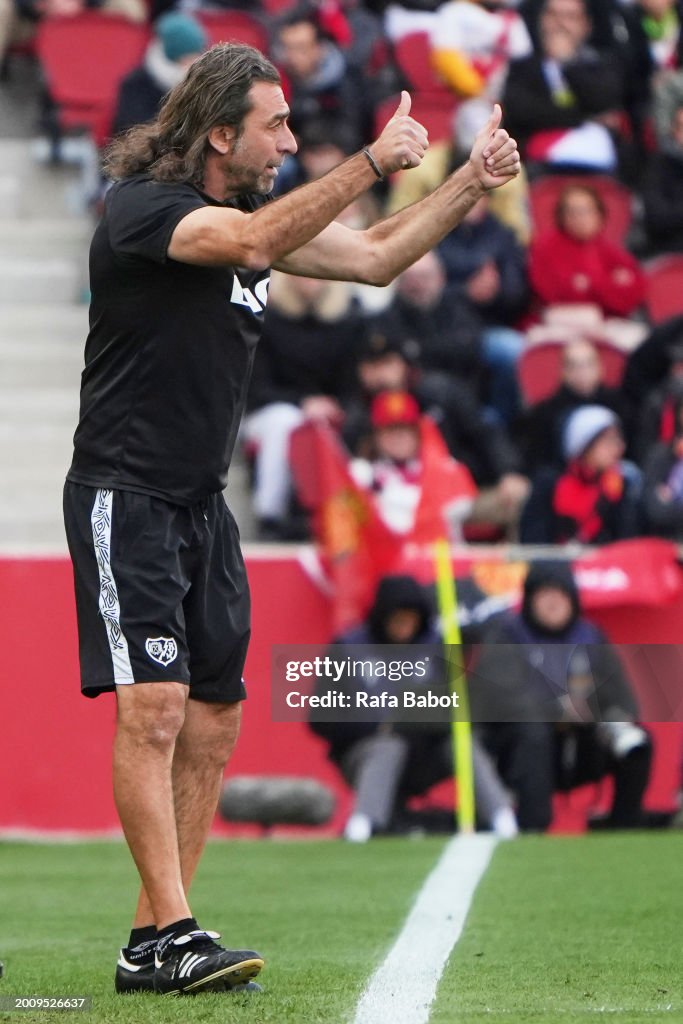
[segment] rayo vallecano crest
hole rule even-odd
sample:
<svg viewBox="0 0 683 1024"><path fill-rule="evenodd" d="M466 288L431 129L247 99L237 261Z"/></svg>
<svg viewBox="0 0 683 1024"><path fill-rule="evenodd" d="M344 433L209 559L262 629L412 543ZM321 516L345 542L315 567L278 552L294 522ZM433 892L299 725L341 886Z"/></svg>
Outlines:
<svg viewBox="0 0 683 1024"><path fill-rule="evenodd" d="M174 661L177 656L178 651L176 642L174 638L159 637L157 638L147 638L145 645L146 650L149 656L154 660L164 666L169 664Z"/></svg>

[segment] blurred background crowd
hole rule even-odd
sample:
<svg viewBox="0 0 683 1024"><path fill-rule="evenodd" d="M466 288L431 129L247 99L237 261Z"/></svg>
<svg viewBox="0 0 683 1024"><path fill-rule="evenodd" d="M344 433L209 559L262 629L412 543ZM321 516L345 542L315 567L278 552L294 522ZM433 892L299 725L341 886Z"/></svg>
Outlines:
<svg viewBox="0 0 683 1024"><path fill-rule="evenodd" d="M328 424L342 438L357 485L369 491L387 525L405 535L414 528L421 484L420 414L427 412L461 471L442 495L451 533L466 540L603 543L638 535L683 536L683 318L683 21L683 6L675 0L457 0L395 4L332 0L304 4L273 0L257 3L145 0L0 0L0 56L6 90L27 61L40 73L35 127L55 164L71 159L80 165L83 194L96 212L104 188L98 162L111 135L154 116L161 99L203 50L218 40L241 39L267 51L281 71L300 151L284 167L276 186L279 194L322 175L373 137L393 111L400 88L411 90L414 116L429 129L431 147L420 169L395 175L344 211L344 222L358 229L422 197L467 157L474 135L500 100L507 128L520 142L525 170L521 178L480 201L459 227L387 289L273 275L265 334L258 354L242 436L258 538L304 540L311 529L289 464L290 437L306 421ZM385 392L401 394L399 403L378 401Z"/></svg>
<svg viewBox="0 0 683 1024"><path fill-rule="evenodd" d="M379 182L343 214L344 223L359 230L425 196L462 162L496 101L503 106L505 127L519 142L525 168L519 179L482 198L455 230L386 289L272 274L264 335L258 350L238 459L252 512L241 516L246 539L301 541L316 532L310 481L319 447L295 443L312 426L392 536L428 542L443 534L467 542L600 545L645 535L683 541L683 1L665 0L414 0L402 4L352 0L222 2L215 0L0 0L0 112L9 126L3 136L32 139L32 149L8 148L16 178L30 180L29 160L40 160L53 176L75 168L78 198L71 208L93 223L106 190L99 165L112 136L154 116L161 100L205 49L218 41L243 40L268 53L280 71L299 148L277 178L277 194L317 179L372 139L395 110L401 88L411 91L413 115L429 129L430 148L421 167ZM547 732L530 724L521 737L511 727L479 732L478 782L489 825L503 834L548 826L552 771L534 772L539 757L561 758ZM574 581L552 574L530 586L508 643L601 643L583 626ZM652 751L625 683L611 705L637 731L617 736L591 732L601 759L590 777L600 777L634 751L630 776L618 775L613 815L621 823L635 823ZM416 642L428 623L421 597L402 579L381 591L366 627L384 642ZM369 735L329 737L333 759L354 786L374 771L400 779L410 752L381 733L376 767L368 769ZM11 383L35 376L41 359L50 360L33 304L42 302L38 273L12 330L41 333L32 367L16 366ZM388 824L396 792L377 809L374 794L349 826L349 838L365 838ZM20 202L41 213L29 255L36 260L57 229L36 188ZM1 253L0 302L17 302L23 295L16 264ZM72 320L51 313L55 333L81 358ZM552 592L564 607L559 624L533 598L534 588ZM18 186L0 173L0 217L10 217ZM387 633L387 615L413 610L408 632ZM8 389L3 406L29 418L36 409ZM58 276L51 284L85 303L88 290ZM23 484L21 451L12 441L12 478ZM503 782L522 793L515 821ZM587 722L573 706L568 722ZM451 771L447 757L434 774Z"/></svg>

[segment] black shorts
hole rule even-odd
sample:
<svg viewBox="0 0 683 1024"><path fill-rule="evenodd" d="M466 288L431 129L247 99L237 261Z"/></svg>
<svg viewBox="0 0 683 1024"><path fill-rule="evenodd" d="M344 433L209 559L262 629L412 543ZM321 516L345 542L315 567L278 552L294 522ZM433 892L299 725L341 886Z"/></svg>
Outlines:
<svg viewBox="0 0 683 1024"><path fill-rule="evenodd" d="M67 482L64 491L65 528L74 570L82 691L90 698L119 686L142 682L171 681L189 684L191 697L205 702L234 702L246 698L242 675L250 634L250 597L236 524L220 492L189 508L171 504L157 498L129 491L101 489Z"/></svg>

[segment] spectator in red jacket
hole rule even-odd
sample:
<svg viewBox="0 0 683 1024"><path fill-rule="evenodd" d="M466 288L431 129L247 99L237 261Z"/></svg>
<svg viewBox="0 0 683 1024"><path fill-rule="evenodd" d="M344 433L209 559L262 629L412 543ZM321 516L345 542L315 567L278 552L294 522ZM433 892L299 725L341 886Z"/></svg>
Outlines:
<svg viewBox="0 0 683 1024"><path fill-rule="evenodd" d="M538 238L531 246L529 269L531 284L537 298L542 305L587 303L597 305L605 316L630 317L643 302L645 294L645 277L638 263L630 253L606 239L604 235L606 209L599 193L587 185L576 184L567 186L560 195L556 209L556 227Z"/></svg>

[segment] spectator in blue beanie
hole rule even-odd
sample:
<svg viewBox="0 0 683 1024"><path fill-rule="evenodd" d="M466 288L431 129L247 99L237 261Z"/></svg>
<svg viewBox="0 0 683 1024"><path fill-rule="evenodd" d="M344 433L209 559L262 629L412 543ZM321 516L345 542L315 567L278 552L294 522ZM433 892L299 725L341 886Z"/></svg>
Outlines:
<svg viewBox="0 0 683 1024"><path fill-rule="evenodd" d="M187 15L171 12L160 17L154 27L154 35L146 51L142 64L127 75L120 84L112 134L118 134L137 124L146 122L155 117L162 99L171 89L183 80L191 64L207 47L207 39L203 26Z"/></svg>

